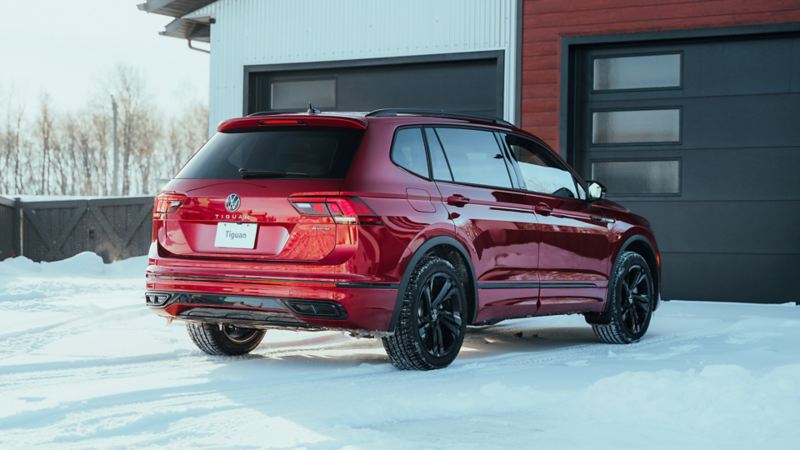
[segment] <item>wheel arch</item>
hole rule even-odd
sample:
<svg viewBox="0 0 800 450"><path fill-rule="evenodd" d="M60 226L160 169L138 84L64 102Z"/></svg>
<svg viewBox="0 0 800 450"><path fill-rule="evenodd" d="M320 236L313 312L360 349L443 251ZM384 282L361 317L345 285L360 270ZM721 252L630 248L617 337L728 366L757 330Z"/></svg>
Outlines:
<svg viewBox="0 0 800 450"><path fill-rule="evenodd" d="M473 322L477 315L478 303L478 293L473 264L469 253L462 243L453 237L447 236L435 236L424 241L414 252L406 264L399 286L395 307L391 319L389 330L391 333L395 330L401 307L403 294L406 288L412 272L422 258L431 254L441 257L453 263L457 271L461 271L467 278L467 284L466 288L468 313L468 324Z"/></svg>

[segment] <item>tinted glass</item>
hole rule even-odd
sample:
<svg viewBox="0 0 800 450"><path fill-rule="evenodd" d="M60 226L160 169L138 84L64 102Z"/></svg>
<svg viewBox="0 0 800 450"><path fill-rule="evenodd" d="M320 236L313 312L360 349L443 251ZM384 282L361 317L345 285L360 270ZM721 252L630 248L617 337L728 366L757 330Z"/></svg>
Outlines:
<svg viewBox="0 0 800 450"><path fill-rule="evenodd" d="M397 131L393 144L391 156L393 161L397 164L416 174L425 177L429 177L427 157L420 128L405 128Z"/></svg>
<svg viewBox="0 0 800 450"><path fill-rule="evenodd" d="M425 130L432 168L433 178L437 180L449 181L453 181L452 173L450 171L448 163L438 138L433 130L429 128Z"/></svg>
<svg viewBox="0 0 800 450"><path fill-rule="evenodd" d="M281 110L292 109L300 109L305 110L310 103L316 107L331 108L336 106L336 83L334 79L323 79L321 80L309 80L273 81L270 86L270 95L271 109L277 109Z"/></svg>
<svg viewBox="0 0 800 450"><path fill-rule="evenodd" d="M490 132L472 129L450 128L437 128L436 132L445 151L455 181L465 183L508 188L512 186L504 158L494 135Z"/></svg>
<svg viewBox="0 0 800 450"><path fill-rule="evenodd" d="M245 169L249 171L290 172L314 178L344 178L355 151L361 141L362 131L338 128L303 128L277 128L267 131L232 133L216 133L192 158L178 174L176 178L211 178L234 179L240 178L239 169Z"/></svg>
<svg viewBox="0 0 800 450"><path fill-rule="evenodd" d="M512 135L506 135L505 139L510 151L511 155L517 162L525 189L534 192L569 198L578 198L576 184L570 171L566 169L560 161L556 158L545 148L532 141Z"/></svg>
<svg viewBox="0 0 800 450"><path fill-rule="evenodd" d="M610 194L680 194L680 162L676 160L652 160L650 161L605 161L592 163L592 178L597 180L604 184Z"/></svg>
<svg viewBox="0 0 800 450"><path fill-rule="evenodd" d="M673 87L679 87L681 83L681 54L663 54L657 55L600 58L594 60L593 75L593 90L639 89Z"/></svg>
<svg viewBox="0 0 800 450"><path fill-rule="evenodd" d="M599 144L665 142L680 142L680 109L662 109L660 110L636 110L597 112L593 113L592 143Z"/></svg>

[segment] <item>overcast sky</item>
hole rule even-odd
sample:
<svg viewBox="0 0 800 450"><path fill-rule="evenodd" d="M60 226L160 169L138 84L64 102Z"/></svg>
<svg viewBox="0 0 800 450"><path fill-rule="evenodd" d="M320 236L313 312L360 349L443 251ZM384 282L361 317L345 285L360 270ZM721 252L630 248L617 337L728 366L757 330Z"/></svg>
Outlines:
<svg viewBox="0 0 800 450"><path fill-rule="evenodd" d="M145 13L137 9L137 5L145 0L0 0L0 93L6 94L12 89L28 110L33 109L44 91L50 94L55 108L62 111L76 109L84 105L87 97L96 91L95 86L102 81L117 63L124 63L140 68L156 103L169 112L180 99L195 98L208 102L208 55L188 49L185 40L159 36L158 32L170 21L169 17Z"/></svg>

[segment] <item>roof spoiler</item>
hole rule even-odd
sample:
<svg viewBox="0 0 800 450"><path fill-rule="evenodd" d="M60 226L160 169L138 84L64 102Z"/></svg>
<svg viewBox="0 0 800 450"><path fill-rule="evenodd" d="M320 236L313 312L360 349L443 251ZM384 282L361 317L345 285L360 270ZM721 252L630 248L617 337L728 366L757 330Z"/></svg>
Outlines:
<svg viewBox="0 0 800 450"><path fill-rule="evenodd" d="M356 129L363 130L367 128L367 120L351 117L316 115L284 114L275 114L265 115L261 115L252 115L245 117L231 119L221 122L217 128L217 132L234 132L253 131L276 126L289 127L300 126L334 127Z"/></svg>

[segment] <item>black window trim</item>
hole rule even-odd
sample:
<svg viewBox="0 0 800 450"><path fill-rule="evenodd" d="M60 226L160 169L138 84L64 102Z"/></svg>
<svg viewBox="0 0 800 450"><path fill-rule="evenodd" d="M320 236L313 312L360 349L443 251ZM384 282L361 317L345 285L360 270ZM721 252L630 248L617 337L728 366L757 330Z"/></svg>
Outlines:
<svg viewBox="0 0 800 450"><path fill-rule="evenodd" d="M430 179L434 181L454 182L455 180L449 160L439 137L434 126L423 126L422 129L423 140L425 145L426 151L428 158ZM428 129L433 134L438 143L445 161L450 178L449 180L439 180L434 177L430 146L428 139Z"/></svg>
<svg viewBox="0 0 800 450"><path fill-rule="evenodd" d="M613 53L606 54L600 53L595 53L590 56L591 77L590 82L591 89L589 93L594 94L629 93L644 92L680 90L684 88L685 75L684 70L684 49L667 50L639 51L626 53L614 48ZM679 57L679 84L676 86L671 86L640 88L604 89L594 89L594 79L595 81L594 66L595 60L600 59L650 56L669 55L675 55L676 53Z"/></svg>
<svg viewBox="0 0 800 450"><path fill-rule="evenodd" d="M508 159L503 147L498 143L496 137L493 136L500 152L503 157L507 173L511 187L497 186L463 182L456 180L451 168L449 167L453 176L453 181L435 180L436 181L448 182L461 185L493 189L499 189L511 191L527 192L515 187L514 177L511 174ZM470 126L455 124L428 124L425 126L432 128L439 141L449 165L449 159L447 156L447 152L436 129L447 128L466 129L486 132L493 134L500 131L494 128L475 126Z"/></svg>
<svg viewBox="0 0 800 450"><path fill-rule="evenodd" d="M403 125L398 127L394 130L391 143L389 147L389 154L390 160L395 166L412 175L433 182L431 161L425 136L422 125ZM426 156L428 177L414 172L394 160L394 147L396 142L397 136L401 130L405 130L406 129L417 129L421 135L423 144L423 148Z"/></svg>
<svg viewBox="0 0 800 450"><path fill-rule="evenodd" d="M599 158L590 158L588 170L594 175L593 163L624 162L678 162L678 192L674 193L617 193L608 191L608 195L618 199L631 198L641 198L682 197L683 191L683 175L684 166L682 156L662 156L660 157L644 157L622 158L609 158L605 157Z"/></svg>
<svg viewBox="0 0 800 450"><path fill-rule="evenodd" d="M557 153L537 137L513 130L453 124L436 124L426 123L424 124L415 124L401 125L395 128L391 145L389 149L390 159L393 164L402 170L414 176L429 181L446 183L471 187L508 191L525 194L541 196L558 200L570 200L583 203L589 199L562 197L528 190L520 187L524 184L517 179L519 170L514 159L510 157L509 151L502 137L503 134L510 134L530 141L540 146L550 153L559 164L571 174L576 185L576 191L578 186L582 187L583 192L587 192L587 182ZM456 181L451 168L447 154L436 130L438 128L459 128L490 132L494 134L506 163L507 171L514 170L514 176L509 171L509 177L512 184L512 188ZM428 170L429 176L425 177L410 171L397 163L391 156L398 130L407 128L417 128L421 130L428 161ZM441 146L452 180L441 180L433 178L429 145L425 129L431 129Z"/></svg>

